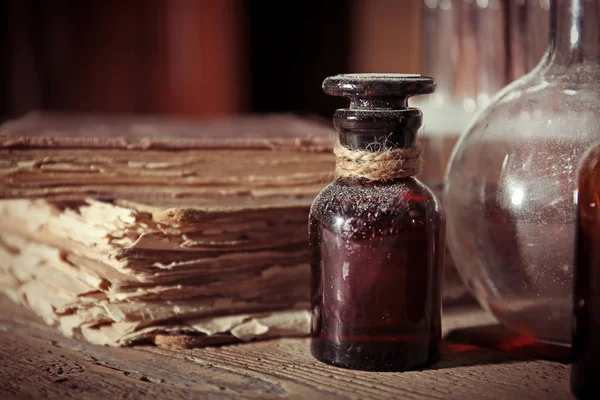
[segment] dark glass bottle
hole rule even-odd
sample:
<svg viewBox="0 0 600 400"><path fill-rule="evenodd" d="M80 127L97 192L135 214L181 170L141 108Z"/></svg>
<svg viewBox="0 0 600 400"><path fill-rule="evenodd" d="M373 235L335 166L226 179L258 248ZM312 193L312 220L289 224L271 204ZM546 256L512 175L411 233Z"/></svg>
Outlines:
<svg viewBox="0 0 600 400"><path fill-rule="evenodd" d="M574 276L574 312L572 349L573 353L573 363L571 373L571 383L572 393L579 399L600 398L600 145L589 153L582 165L579 177L578 193L576 246Z"/></svg>
<svg viewBox="0 0 600 400"><path fill-rule="evenodd" d="M319 194L312 205L310 217L310 232L312 284L311 298L312 312L312 355L321 361L343 367L366 370L406 370L430 364L439 358L439 344L441 337L441 286L443 270L445 220L440 204L431 191L413 176L381 181L356 176L336 179ZM407 107L408 96L434 92L435 80L417 75L383 74L350 74L327 78L322 85L327 94L351 97L351 108L336 110L333 123L338 131L340 144L351 150L374 150L384 144L386 149L410 148L416 146L416 134L422 122L421 110Z"/></svg>

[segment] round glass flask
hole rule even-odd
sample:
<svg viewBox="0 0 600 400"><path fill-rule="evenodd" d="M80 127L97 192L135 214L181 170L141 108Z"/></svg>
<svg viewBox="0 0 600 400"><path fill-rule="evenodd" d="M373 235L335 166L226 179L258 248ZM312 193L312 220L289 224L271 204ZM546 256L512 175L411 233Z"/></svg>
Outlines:
<svg viewBox="0 0 600 400"><path fill-rule="evenodd" d="M508 328L539 340L562 344L570 344L575 209L578 168L583 154L600 136L600 0L556 0L551 3L548 50L536 68L501 91L486 109L482 111L459 141L454 151L448 168L444 196L447 213L449 247L463 281L483 306L490 310Z"/></svg>

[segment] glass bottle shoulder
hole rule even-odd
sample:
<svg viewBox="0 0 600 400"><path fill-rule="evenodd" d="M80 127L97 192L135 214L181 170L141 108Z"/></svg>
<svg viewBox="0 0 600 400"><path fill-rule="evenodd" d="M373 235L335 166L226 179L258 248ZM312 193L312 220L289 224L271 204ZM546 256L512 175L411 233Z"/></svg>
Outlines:
<svg viewBox="0 0 600 400"><path fill-rule="evenodd" d="M431 224L439 225L445 219L439 201L428 187L413 177L409 177L389 182L367 181L355 178L335 181L324 188L314 201L311 210L311 222L320 224L322 228L339 232L344 231L383 234L392 235L404 231Z"/></svg>

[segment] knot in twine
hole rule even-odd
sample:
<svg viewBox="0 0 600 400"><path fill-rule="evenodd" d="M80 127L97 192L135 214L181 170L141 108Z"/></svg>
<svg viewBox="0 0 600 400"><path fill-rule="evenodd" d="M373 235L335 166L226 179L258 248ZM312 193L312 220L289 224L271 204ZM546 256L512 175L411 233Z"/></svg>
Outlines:
<svg viewBox="0 0 600 400"><path fill-rule="evenodd" d="M423 161L421 156L422 150L422 146L417 143L415 147L398 149L376 151L356 150L349 149L338 142L333 149L336 156L336 163L335 176L337 179L347 177L360 177L370 180L388 180L413 176L421 172L423 165Z"/></svg>

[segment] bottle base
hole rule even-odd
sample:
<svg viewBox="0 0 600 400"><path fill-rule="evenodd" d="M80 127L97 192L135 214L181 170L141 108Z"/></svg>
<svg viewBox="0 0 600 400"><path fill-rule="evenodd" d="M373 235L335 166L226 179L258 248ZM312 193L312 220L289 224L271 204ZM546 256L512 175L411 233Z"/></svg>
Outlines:
<svg viewBox="0 0 600 400"><path fill-rule="evenodd" d="M440 359L439 342L419 342L415 343L399 342L380 342L372 341L333 343L313 339L311 345L311 352L314 358L324 363L338 367L355 370L387 372L400 372L424 368L430 366Z"/></svg>

